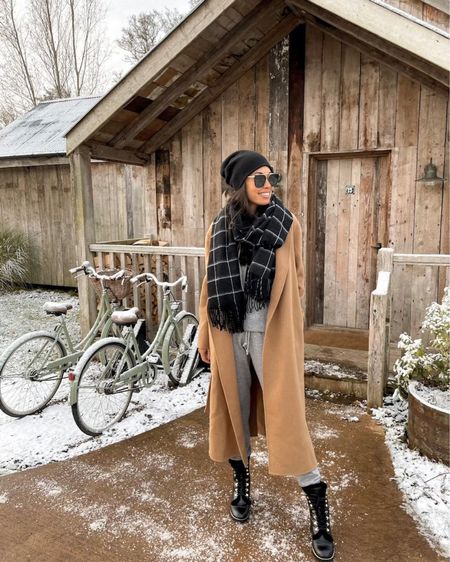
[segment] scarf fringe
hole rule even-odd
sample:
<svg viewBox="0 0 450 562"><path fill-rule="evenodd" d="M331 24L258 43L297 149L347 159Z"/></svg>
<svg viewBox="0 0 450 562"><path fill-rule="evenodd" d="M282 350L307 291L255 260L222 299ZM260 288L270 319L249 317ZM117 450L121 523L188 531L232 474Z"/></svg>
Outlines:
<svg viewBox="0 0 450 562"><path fill-rule="evenodd" d="M246 305L246 312L256 311L266 307L270 300L271 288L272 283L269 279L257 278L248 276L245 284L245 288L244 292L247 300Z"/></svg>
<svg viewBox="0 0 450 562"><path fill-rule="evenodd" d="M269 302L270 302L270 298L267 299L263 301L258 301L250 297L247 299L246 308L246 312L249 313L254 311L258 311L268 306Z"/></svg>
<svg viewBox="0 0 450 562"><path fill-rule="evenodd" d="M243 322L244 318L240 311L236 314L236 312L228 310L212 309L208 309L209 317L213 326L221 330L226 330L232 333L237 333L243 331Z"/></svg>

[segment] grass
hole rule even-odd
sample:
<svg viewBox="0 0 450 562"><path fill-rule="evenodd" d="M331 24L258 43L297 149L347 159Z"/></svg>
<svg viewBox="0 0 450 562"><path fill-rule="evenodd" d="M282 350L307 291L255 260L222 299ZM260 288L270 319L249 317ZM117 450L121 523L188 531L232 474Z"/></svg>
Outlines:
<svg viewBox="0 0 450 562"><path fill-rule="evenodd" d="M36 251L32 242L26 234L7 228L0 230L0 291L6 291L18 287L24 286L33 268L37 263Z"/></svg>

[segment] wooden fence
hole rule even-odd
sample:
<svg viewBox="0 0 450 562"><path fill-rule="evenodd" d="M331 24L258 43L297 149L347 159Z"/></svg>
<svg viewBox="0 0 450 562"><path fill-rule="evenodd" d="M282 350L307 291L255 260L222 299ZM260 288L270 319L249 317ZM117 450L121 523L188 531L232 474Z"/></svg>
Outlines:
<svg viewBox="0 0 450 562"><path fill-rule="evenodd" d="M410 254L394 253L393 249L383 248L379 250L377 264L377 287L371 294L370 310L367 394L367 409L381 406L387 381L390 349L392 345L391 338L392 303L395 296L392 289L394 285L393 278L400 267L405 265L426 268L432 270L428 278L438 280L438 268L442 267L446 268L446 285L450 285L450 255L440 254ZM433 300L429 290L427 295L421 294L416 295L414 306L414 318L423 320L426 308ZM418 326L411 324L411 333L417 332Z"/></svg>
<svg viewBox="0 0 450 562"><path fill-rule="evenodd" d="M197 314L202 280L204 275L204 248L142 245L132 245L128 240L126 244L118 242L96 243L89 246L94 258L95 265L101 270L114 269L127 269L132 271L134 275L144 272L151 272L160 280L172 282L185 274L188 278L188 291L181 291L180 287L176 287L173 292L176 299L182 301L184 309ZM147 336L152 337L158 325L162 307L162 291L153 284L146 283L140 286L135 286L131 295L125 299L123 303L125 307L135 306L145 313Z"/></svg>

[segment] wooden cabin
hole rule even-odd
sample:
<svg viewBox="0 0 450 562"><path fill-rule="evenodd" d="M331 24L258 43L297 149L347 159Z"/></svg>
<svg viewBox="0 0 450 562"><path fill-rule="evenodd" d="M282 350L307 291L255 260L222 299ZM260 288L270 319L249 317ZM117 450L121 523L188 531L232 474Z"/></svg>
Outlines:
<svg viewBox="0 0 450 562"><path fill-rule="evenodd" d="M54 100L42 103L0 131L0 228L10 228L27 234L33 242L37 252L38 264L31 274L30 282L41 285L72 287L78 285L68 271L78 263L75 247L74 205L69 162L64 134L90 109L99 101L100 96ZM150 214L145 204L149 182L147 176L150 168L126 164L94 160L92 164L94 217L97 239L102 241L134 239L143 235L151 235L152 225L145 222Z"/></svg>

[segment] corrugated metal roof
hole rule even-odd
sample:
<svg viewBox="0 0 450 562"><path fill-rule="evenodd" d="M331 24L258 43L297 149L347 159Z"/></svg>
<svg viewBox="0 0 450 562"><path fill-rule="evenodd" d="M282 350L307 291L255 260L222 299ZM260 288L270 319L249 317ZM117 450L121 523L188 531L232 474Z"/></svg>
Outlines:
<svg viewBox="0 0 450 562"><path fill-rule="evenodd" d="M64 135L97 103L101 96L92 96L54 100L41 103L0 131L0 158L16 158L28 156L61 155L66 155L66 140Z"/></svg>

